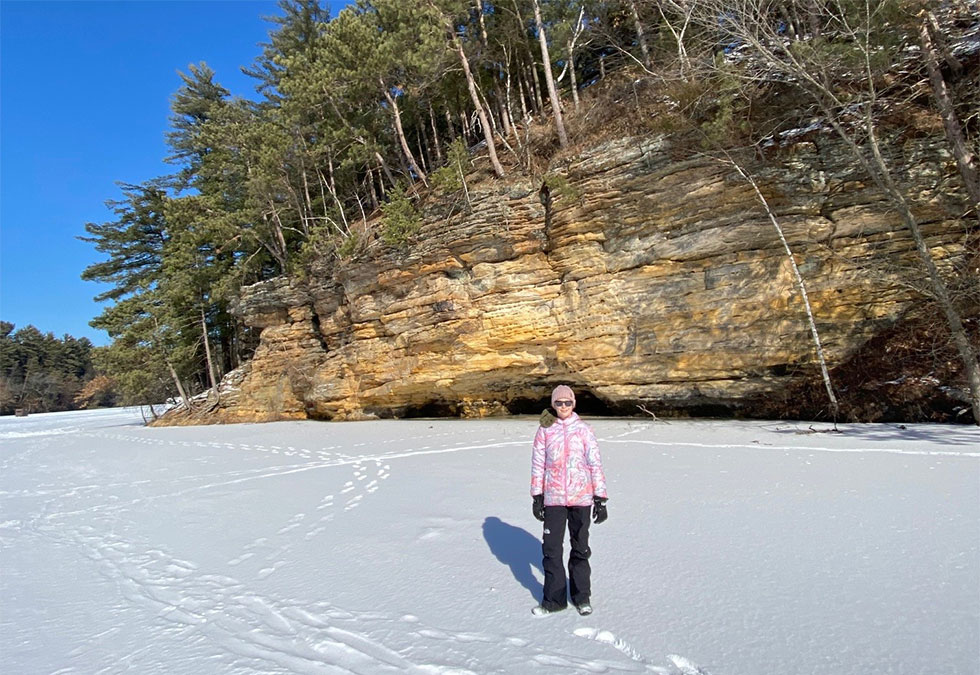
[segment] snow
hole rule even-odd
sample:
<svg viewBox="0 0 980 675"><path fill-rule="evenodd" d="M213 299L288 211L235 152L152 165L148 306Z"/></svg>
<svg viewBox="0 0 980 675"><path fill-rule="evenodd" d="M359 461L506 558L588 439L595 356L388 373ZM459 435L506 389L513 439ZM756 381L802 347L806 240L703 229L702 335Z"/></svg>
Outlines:
<svg viewBox="0 0 980 675"><path fill-rule="evenodd" d="M4 673L618 673L742 675L980 673L980 432L974 427L919 425L844 425L838 435L803 422L594 420L609 483L609 521L592 529L593 615L583 618L572 610L537 619L530 612L541 592L540 524L531 517L528 490L533 418L489 420L418 420L345 423L290 422L212 427L146 428L137 409L35 415L0 419L0 650Z"/></svg>

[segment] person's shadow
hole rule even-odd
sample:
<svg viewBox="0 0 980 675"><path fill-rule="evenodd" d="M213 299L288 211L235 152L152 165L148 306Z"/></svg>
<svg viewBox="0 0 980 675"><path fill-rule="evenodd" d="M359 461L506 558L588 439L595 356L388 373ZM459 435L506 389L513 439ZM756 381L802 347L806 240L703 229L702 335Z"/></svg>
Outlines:
<svg viewBox="0 0 980 675"><path fill-rule="evenodd" d="M532 568L537 568L543 575L541 541L524 529L507 524L496 517L487 517L483 524L484 537L491 551L499 561L507 565L517 581L527 589L536 600L540 601L543 593L543 586L534 576Z"/></svg>

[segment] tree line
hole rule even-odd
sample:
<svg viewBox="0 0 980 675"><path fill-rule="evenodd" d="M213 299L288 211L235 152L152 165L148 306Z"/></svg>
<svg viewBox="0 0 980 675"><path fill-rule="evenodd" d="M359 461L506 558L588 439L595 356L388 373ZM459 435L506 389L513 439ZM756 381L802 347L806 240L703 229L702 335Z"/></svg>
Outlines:
<svg viewBox="0 0 980 675"><path fill-rule="evenodd" d="M180 398L216 388L221 376L247 360L258 338L231 315L230 304L241 286L284 274L300 274L311 259L341 259L379 241L395 246L411 236L414 205L427 190L466 189L465 176L474 160L491 176L537 175L541 153L573 152L586 104L582 95L613 73L626 73L640 128L695 135L703 152L721 152L726 161L758 156L766 139L817 115L843 139L866 174L898 212L918 243L924 293L938 302L969 381L975 418L980 419L980 368L969 332L979 295L958 270L935 266L911 203L882 147L899 141L885 130L895 116L894 97L925 77L932 83L914 104L929 106L942 120L950 150L958 165L966 217L977 218L977 99L968 86L970 69L947 43L936 16L970 17L969 3L908 0L738 0L419 0L359 0L332 17L319 0L282 0L267 43L245 72L255 79L257 100L232 97L205 63L190 65L171 101L171 126L167 136L174 172L139 185L123 184L123 198L113 202L114 220L86 224L87 238L107 259L84 270L83 278L111 284L97 299L111 302L92 325L107 330L114 341L101 358L127 401L138 402L179 392ZM757 102L776 99L789 88L809 102L793 111L772 104L764 115ZM911 73L895 73L911 46L919 51ZM368 233L369 215L381 210L382 236ZM532 139L532 127L549 133L545 150Z"/></svg>
<svg viewBox="0 0 980 675"><path fill-rule="evenodd" d="M51 333L43 333L32 325L15 330L15 324L0 320L0 415L12 414L19 409L25 412L44 412L112 405L116 400L108 378L97 374L92 358L93 346L87 338L76 339L68 334L58 339Z"/></svg>

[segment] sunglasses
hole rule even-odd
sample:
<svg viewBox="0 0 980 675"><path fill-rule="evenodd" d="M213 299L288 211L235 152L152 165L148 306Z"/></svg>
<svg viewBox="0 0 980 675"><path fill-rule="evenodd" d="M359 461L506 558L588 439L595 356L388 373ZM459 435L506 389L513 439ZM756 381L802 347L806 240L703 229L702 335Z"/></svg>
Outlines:
<svg viewBox="0 0 980 675"><path fill-rule="evenodd" d="M553 403L557 407L569 407L573 406L573 402L569 400L558 400Z"/></svg>

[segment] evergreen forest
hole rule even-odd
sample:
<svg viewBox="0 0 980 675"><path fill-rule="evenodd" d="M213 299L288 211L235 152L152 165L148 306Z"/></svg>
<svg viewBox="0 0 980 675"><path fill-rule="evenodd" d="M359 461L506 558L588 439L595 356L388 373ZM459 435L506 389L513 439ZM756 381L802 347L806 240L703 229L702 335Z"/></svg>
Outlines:
<svg viewBox="0 0 980 675"><path fill-rule="evenodd" d="M15 330L16 325L0 320L0 415L12 414L18 410L25 412L44 412L113 405L115 400L112 384L106 376L97 374L93 361L93 346L87 338L77 339L67 334L60 340L51 333L43 333L32 325Z"/></svg>
<svg viewBox="0 0 980 675"><path fill-rule="evenodd" d="M977 220L980 119L976 82L979 51L949 36L976 35L977 4L966 0L738 0L358 0L333 14L321 0L281 0L266 43L244 71L256 81L254 99L233 97L205 62L187 66L172 97L168 142L172 172L142 184L123 184L110 221L87 224L85 237L105 258L83 271L83 279L109 283L105 309L91 324L110 333L112 345L98 350L96 361L122 403L147 403L205 392L252 355L258 336L232 314L240 287L282 275L306 275L313 260L341 265L373 246L399 251L410 244L427 194L465 194L468 173L479 170L494 180L516 175L540 178L586 143L608 136L666 132L731 161L764 155L763 146L781 133L817 123L833 130L853 151L854 159L914 233L919 225L886 159L898 128L920 113L948 150L954 178L945 189L962 202L963 218ZM950 351L969 385L974 417L980 420L980 369L975 342L980 291L976 284L977 236L958 268L937 270L925 254L915 276L949 336ZM22 385L28 381L37 356L16 356ZM91 365L83 348L71 376L84 379ZM11 344L37 343L24 329L13 335Z"/></svg>

